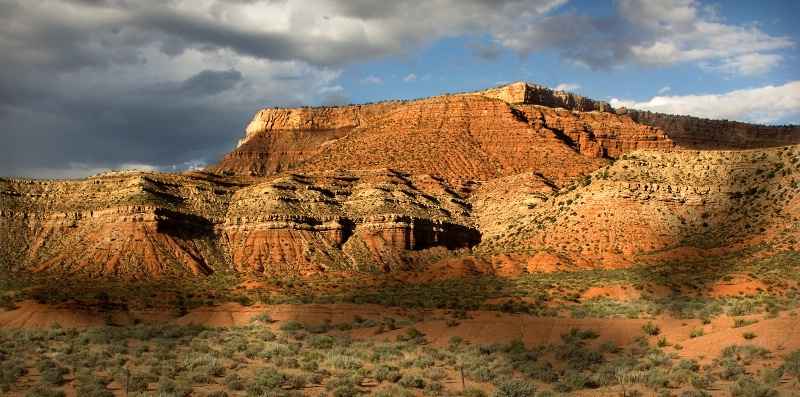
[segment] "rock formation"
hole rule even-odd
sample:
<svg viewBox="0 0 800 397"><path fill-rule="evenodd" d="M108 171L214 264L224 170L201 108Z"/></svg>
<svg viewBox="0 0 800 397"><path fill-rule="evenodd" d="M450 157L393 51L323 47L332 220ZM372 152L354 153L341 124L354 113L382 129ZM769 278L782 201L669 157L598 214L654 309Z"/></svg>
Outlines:
<svg viewBox="0 0 800 397"><path fill-rule="evenodd" d="M800 132L797 127L771 127L611 108L608 104L524 82L489 90L403 102L391 102L334 108L264 109L256 115L236 149L203 172L172 174L117 172L71 181L0 180L0 266L55 276L97 276L133 279L211 275L215 272L312 275L333 271L389 272L400 269L420 269L435 263L493 263L494 257L528 271L580 267L606 267L672 259L681 255L716 255L750 249L763 242L785 249L798 249L800 202ZM686 149L728 149L708 152Z"/></svg>
<svg viewBox="0 0 800 397"><path fill-rule="evenodd" d="M800 143L800 126L765 126L725 120L716 120L685 116L678 116L621 108L616 111L617 114L629 117L637 123L652 126L664 131L680 148L708 150L762 148L775 147Z"/></svg>
<svg viewBox="0 0 800 397"><path fill-rule="evenodd" d="M574 94L561 91L554 91L546 87L530 84L523 82L517 82L510 85L478 92L474 94L492 98L496 98L508 103L515 104L531 104L553 108L561 108L581 112L589 112L593 111L604 112L612 112L613 110L609 104L601 101L597 101Z"/></svg>

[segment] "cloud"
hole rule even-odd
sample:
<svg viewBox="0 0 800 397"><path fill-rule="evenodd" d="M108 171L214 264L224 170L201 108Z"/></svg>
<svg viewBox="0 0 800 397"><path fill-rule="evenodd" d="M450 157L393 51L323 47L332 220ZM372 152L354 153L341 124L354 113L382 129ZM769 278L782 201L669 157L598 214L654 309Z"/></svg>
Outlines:
<svg viewBox="0 0 800 397"><path fill-rule="evenodd" d="M17 49L17 59L46 63L61 69L74 69L86 66L97 67L146 62L141 53L142 48L153 46L166 55L177 56L190 48L210 53L224 49L239 55L274 61L298 60L318 67L337 67L357 61L373 60L412 49L444 37L451 37L466 33L483 33L502 23L526 23L529 16L542 15L563 4L566 0L505 1L500 3L474 0L432 2L424 0L411 0L400 4L387 0L366 1L334 0L293 0L260 2L231 0L176 0L167 2L91 1L53 2L33 0L13 3L5 13L10 22L1 31ZM19 40L33 45L20 46Z"/></svg>
<svg viewBox="0 0 800 397"><path fill-rule="evenodd" d="M554 88L554 90L559 91L567 91L576 90L582 87L580 85L576 83L563 83L558 85Z"/></svg>
<svg viewBox="0 0 800 397"><path fill-rule="evenodd" d="M214 95L235 88L243 79L242 74L236 70L231 69L226 71L219 71L205 70L187 79L178 86L178 90L187 95Z"/></svg>
<svg viewBox="0 0 800 397"><path fill-rule="evenodd" d="M359 81L360 84L365 85L373 85L382 84L382 80L380 78L373 76L369 76Z"/></svg>
<svg viewBox="0 0 800 397"><path fill-rule="evenodd" d="M274 62L250 58L212 57L191 48L175 58L162 53L154 47L143 53L148 59L148 68L135 65L117 65L102 73L86 68L56 76L32 68L10 75L0 73L0 129L5 141L0 147L0 176L55 178L86 176L105 170L123 169L137 163L139 169L180 171L199 166L195 160L202 159L204 164L212 164L235 147L248 122L260 108L276 106L297 106L319 102L318 93L340 75L336 70L319 70L299 62ZM20 95L13 97L16 88Z"/></svg>
<svg viewBox="0 0 800 397"><path fill-rule="evenodd" d="M741 55L735 57L722 59L719 63L715 64L707 62L700 63L700 67L706 71L727 73L728 74L746 76L758 76L766 74L781 61L784 57L777 54L765 54L754 53Z"/></svg>
<svg viewBox="0 0 800 397"><path fill-rule="evenodd" d="M668 86L661 87L658 91L659 94L662 94L671 90L672 89Z"/></svg>
<svg viewBox="0 0 800 397"><path fill-rule="evenodd" d="M412 73L403 78L403 82L409 83L407 82L421 81L425 81L430 80L431 76L430 74L427 74L421 77L420 77L415 74Z"/></svg>
<svg viewBox="0 0 800 397"><path fill-rule="evenodd" d="M727 58L785 48L793 44L789 38L769 36L756 28L718 23L713 9L701 6L692 0L667 0L656 2L641 0L620 0L612 15L588 16L572 12L556 13L568 0L510 0L499 2L480 0L443 1L411 0L400 5L390 0L289 0L262 2L231 0L176 0L159 4L122 1L49 2L31 0L12 4L6 12L6 21L0 29L7 49L14 49L12 59L60 71L92 67L102 68L149 62L144 50L151 47L170 57L179 56L189 49L211 54L225 50L238 56L275 61L299 61L317 67L336 67L408 52L439 39L469 34L485 34L491 42L471 40L465 45L475 58L494 61L501 55L498 46L505 46L523 55L541 51L556 51L566 58L599 69L628 64L660 66L678 63Z"/></svg>
<svg viewBox="0 0 800 397"><path fill-rule="evenodd" d="M499 48L495 45L488 45L476 40L471 40L466 43L467 50L469 50L473 57L481 60L490 61L494 61L499 59L501 53Z"/></svg>
<svg viewBox="0 0 800 397"><path fill-rule="evenodd" d="M318 90L319 93L334 92L343 90L343 87L340 85L334 85L336 86L328 87L323 87Z"/></svg>
<svg viewBox="0 0 800 397"><path fill-rule="evenodd" d="M786 49L796 44L789 38L770 36L754 26L741 26L719 23L714 8L702 7L694 0L666 0L657 2L642 0L619 0L615 14L602 16L588 16L570 12L554 15L537 16L526 28L516 31L509 28L505 33L495 35L504 45L524 55L542 51L555 51L568 60L585 65L595 70L606 70L620 66L653 67L666 67L688 63L721 61L724 67L716 71L722 71L748 75L764 73L781 59L775 55L765 58L764 52ZM743 62L743 67L736 67Z"/></svg>
<svg viewBox="0 0 800 397"><path fill-rule="evenodd" d="M800 115L800 81L793 81L780 86L768 86L752 89L738 90L722 94L693 95L681 96L657 96L646 102L639 102L614 98L609 103L614 107L624 107L670 114L690 115L699 117L717 119L726 119L767 124L772 123L778 123L783 119L797 119Z"/></svg>

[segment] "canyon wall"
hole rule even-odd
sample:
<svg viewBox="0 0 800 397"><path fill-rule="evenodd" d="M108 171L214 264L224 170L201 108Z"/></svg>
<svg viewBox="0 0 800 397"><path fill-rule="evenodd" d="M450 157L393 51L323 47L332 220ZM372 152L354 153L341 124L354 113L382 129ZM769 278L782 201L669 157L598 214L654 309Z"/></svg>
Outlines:
<svg viewBox="0 0 800 397"><path fill-rule="evenodd" d="M707 150L732 149L764 148L800 144L800 126L766 126L726 120L716 120L685 116L668 115L638 110L621 108L616 110L617 114L628 117L634 122L655 127L662 130L681 148Z"/></svg>
<svg viewBox="0 0 800 397"><path fill-rule="evenodd" d="M330 108L264 109L255 116L237 148L205 171L173 174L114 172L73 181L42 181L0 178L0 266L58 277L80 275L138 280L162 277L202 276L219 272L314 275L334 271L385 272L420 269L437 262L477 256L482 264L500 258L535 271L544 267L612 267L673 258L665 253L688 252L722 253L751 248L763 242L796 250L800 207L799 127L771 127L610 108L606 103L525 83L482 91L415 100ZM764 149L698 151L690 149Z"/></svg>

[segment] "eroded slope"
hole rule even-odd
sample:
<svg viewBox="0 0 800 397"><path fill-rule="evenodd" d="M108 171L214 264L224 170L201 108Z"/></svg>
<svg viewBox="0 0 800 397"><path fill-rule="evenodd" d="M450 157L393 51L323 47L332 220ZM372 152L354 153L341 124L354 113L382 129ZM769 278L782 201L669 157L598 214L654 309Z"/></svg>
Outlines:
<svg viewBox="0 0 800 397"><path fill-rule="evenodd" d="M491 211L476 212L475 216L484 238L477 251L491 255L502 253L523 253L522 266L533 265L538 261L556 261L567 267L610 267L650 261L678 260L697 255L710 256L739 251L764 243L783 249L798 249L800 230L800 145L774 149L733 151L680 151L676 150L638 151L627 154L611 166L594 172L579 182L548 197L536 191L508 196L504 191L513 191L517 185L513 179L490 184L478 191L473 199L475 208L506 209L501 215Z"/></svg>

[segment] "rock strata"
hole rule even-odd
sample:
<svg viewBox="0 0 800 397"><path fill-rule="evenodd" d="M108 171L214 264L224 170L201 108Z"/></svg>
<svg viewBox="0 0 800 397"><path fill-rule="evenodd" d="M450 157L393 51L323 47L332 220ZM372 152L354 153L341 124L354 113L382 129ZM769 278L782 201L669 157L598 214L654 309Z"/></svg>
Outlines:
<svg viewBox="0 0 800 397"><path fill-rule="evenodd" d="M685 116L678 116L621 108L616 111L617 114L628 117L634 122L655 127L662 130L681 148L706 150L735 149L764 148L800 144L800 126L765 126L725 120L716 120Z"/></svg>
<svg viewBox="0 0 800 397"><path fill-rule="evenodd" d="M206 171L177 174L114 172L77 180L60 181L0 179L0 267L59 277L109 277L133 280L167 277L201 276L222 272L312 276L331 271L391 272L398 270L437 269L454 264L481 264L482 274L508 274L588 267L609 267L681 259L681 255L712 256L765 246L800 250L800 132L797 127L771 127L609 108L606 103L525 83L482 91L414 100L332 108L264 109L254 117L238 147Z"/></svg>

